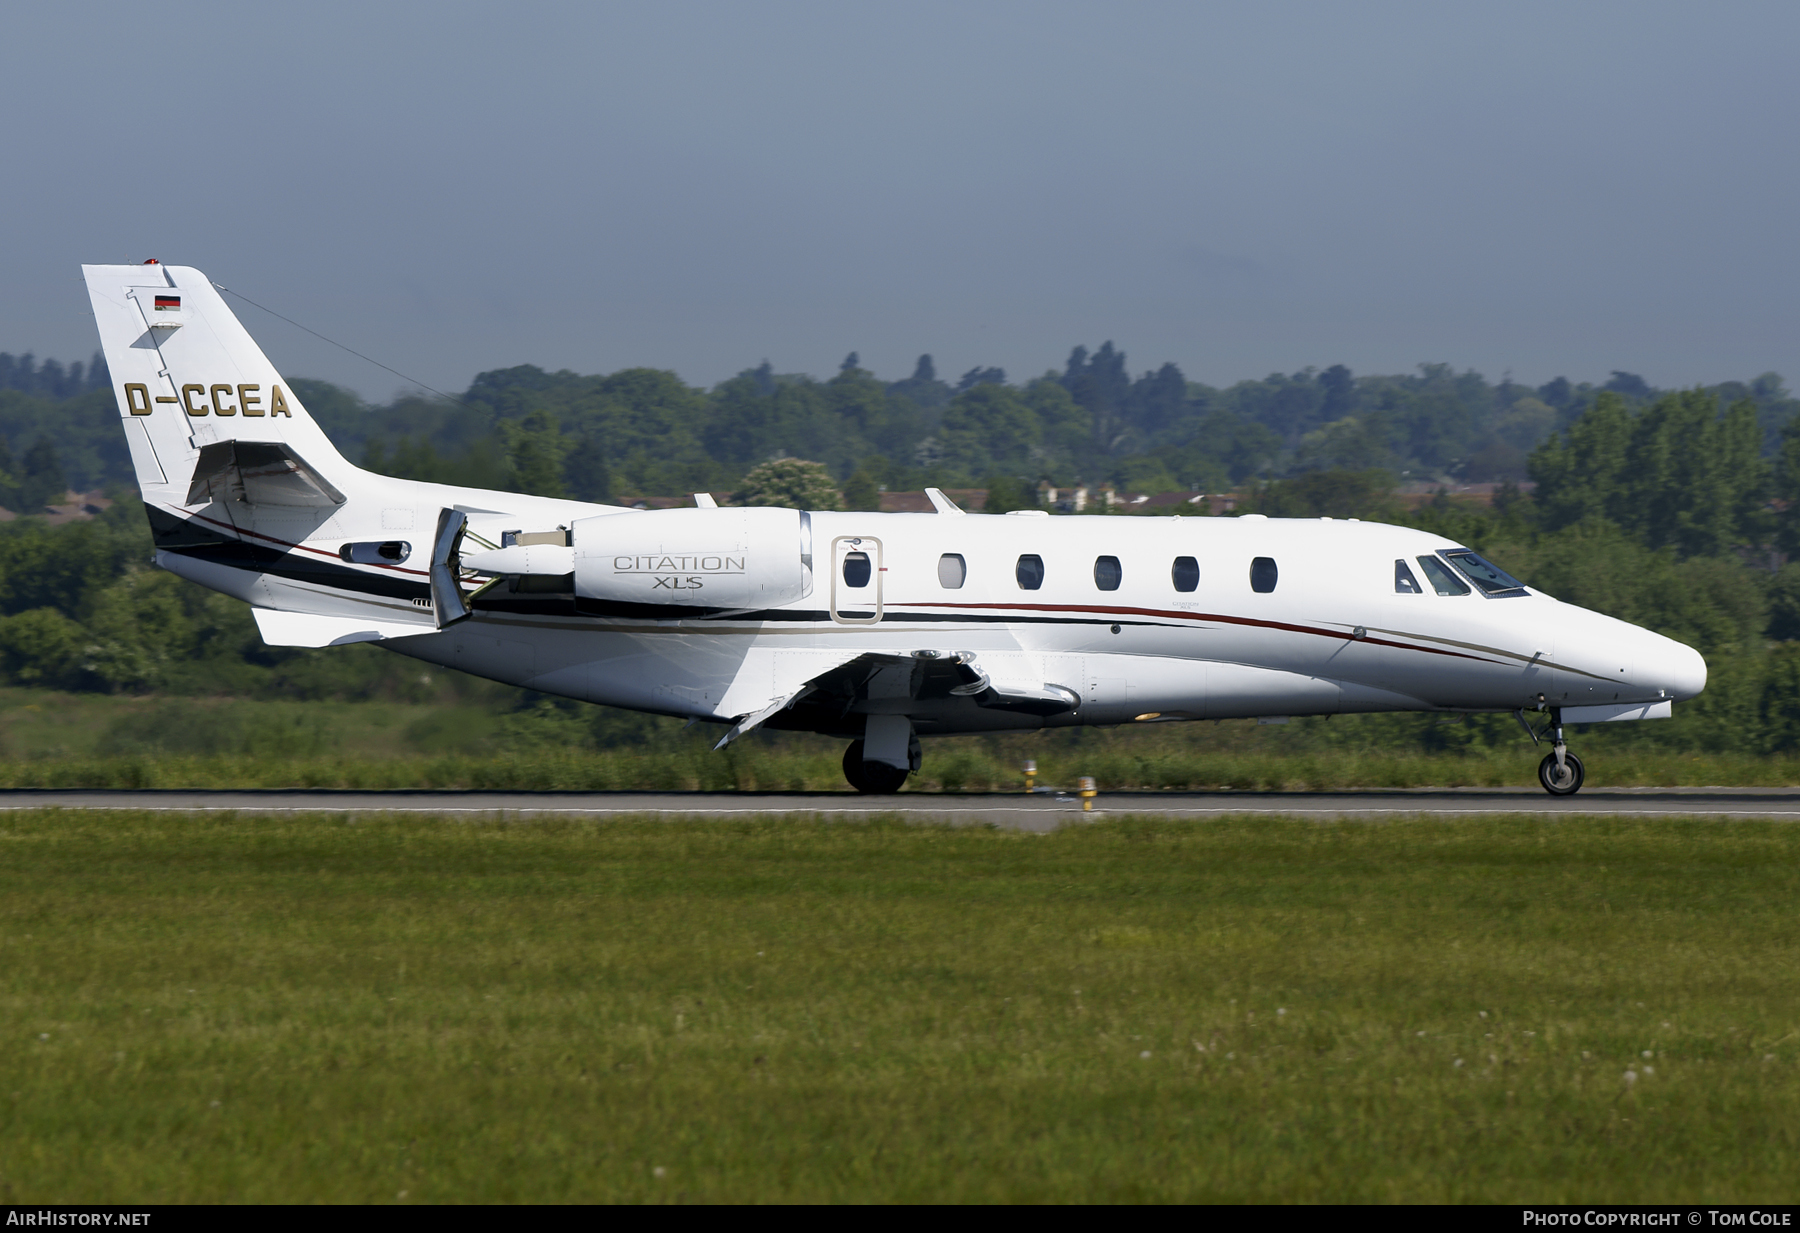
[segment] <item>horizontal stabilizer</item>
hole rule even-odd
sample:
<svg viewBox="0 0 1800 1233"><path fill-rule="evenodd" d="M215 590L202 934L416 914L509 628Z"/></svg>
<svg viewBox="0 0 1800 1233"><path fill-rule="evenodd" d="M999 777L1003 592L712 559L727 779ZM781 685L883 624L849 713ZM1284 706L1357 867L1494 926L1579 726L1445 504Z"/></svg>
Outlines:
<svg viewBox="0 0 1800 1233"><path fill-rule="evenodd" d="M420 623L375 620L334 615L322 615L255 608L253 613L265 644L272 646L321 647L375 641L398 637L410 637L434 632L433 626Z"/></svg>
<svg viewBox="0 0 1800 1233"><path fill-rule="evenodd" d="M327 508L344 504L347 498L285 444L252 442L234 439L208 444L201 449L185 504L197 505L215 501L239 501L255 506L277 506Z"/></svg>

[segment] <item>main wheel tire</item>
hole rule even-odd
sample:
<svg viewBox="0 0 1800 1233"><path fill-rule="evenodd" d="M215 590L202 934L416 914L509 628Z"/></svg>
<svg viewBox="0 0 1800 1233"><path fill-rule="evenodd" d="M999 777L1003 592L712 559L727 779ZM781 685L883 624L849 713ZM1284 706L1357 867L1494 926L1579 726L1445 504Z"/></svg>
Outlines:
<svg viewBox="0 0 1800 1233"><path fill-rule="evenodd" d="M847 747L843 761L843 769L847 781L858 792L868 794L891 794L899 791L910 774L910 770L893 767L884 763L863 760L864 742L856 739Z"/></svg>
<svg viewBox="0 0 1800 1233"><path fill-rule="evenodd" d="M1555 753L1546 755L1539 765L1538 772L1541 784L1548 793L1557 796L1570 796L1579 791L1584 781L1584 768L1580 759L1573 754L1565 751L1563 775L1558 777Z"/></svg>

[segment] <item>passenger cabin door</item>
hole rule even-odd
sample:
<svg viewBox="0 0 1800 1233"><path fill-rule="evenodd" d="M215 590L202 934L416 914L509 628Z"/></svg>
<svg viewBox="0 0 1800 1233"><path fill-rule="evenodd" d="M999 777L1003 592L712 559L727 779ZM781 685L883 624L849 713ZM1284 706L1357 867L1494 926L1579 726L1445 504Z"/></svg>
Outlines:
<svg viewBox="0 0 1800 1233"><path fill-rule="evenodd" d="M872 625L880 622L883 614L883 582L885 572L881 540L868 536L838 536L832 541L831 566L830 613L833 622L848 625Z"/></svg>

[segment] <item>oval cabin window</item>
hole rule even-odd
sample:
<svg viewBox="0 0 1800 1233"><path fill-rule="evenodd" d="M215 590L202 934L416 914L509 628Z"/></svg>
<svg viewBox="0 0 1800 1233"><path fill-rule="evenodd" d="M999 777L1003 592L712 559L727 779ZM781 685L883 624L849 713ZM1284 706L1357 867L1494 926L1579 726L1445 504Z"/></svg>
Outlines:
<svg viewBox="0 0 1800 1233"><path fill-rule="evenodd" d="M1266 557L1253 558L1250 569L1250 579L1253 592L1261 593L1271 593L1276 589L1278 578L1278 567L1274 559Z"/></svg>
<svg viewBox="0 0 1800 1233"><path fill-rule="evenodd" d="M858 551L847 554L843 560L842 574L845 585L851 588L862 588L868 585L872 576L872 568L871 559L867 553Z"/></svg>
<svg viewBox="0 0 1800 1233"><path fill-rule="evenodd" d="M1114 556L1101 556L1096 558L1094 568L1094 578L1097 589L1104 591L1117 591L1122 583L1122 567L1119 559Z"/></svg>
<svg viewBox="0 0 1800 1233"><path fill-rule="evenodd" d="M966 563L964 557L959 554L943 554L938 562L937 573L940 585L947 589L961 589L966 579Z"/></svg>
<svg viewBox="0 0 1800 1233"><path fill-rule="evenodd" d="M1028 554L1019 556L1015 572L1019 588L1026 590L1036 590L1041 588L1045 574L1044 563L1041 556L1034 554Z"/></svg>
<svg viewBox="0 0 1800 1233"><path fill-rule="evenodd" d="M1174 559L1171 573L1174 589L1178 592L1194 592L1197 588L1200 576L1200 571L1196 558L1189 556L1181 556Z"/></svg>

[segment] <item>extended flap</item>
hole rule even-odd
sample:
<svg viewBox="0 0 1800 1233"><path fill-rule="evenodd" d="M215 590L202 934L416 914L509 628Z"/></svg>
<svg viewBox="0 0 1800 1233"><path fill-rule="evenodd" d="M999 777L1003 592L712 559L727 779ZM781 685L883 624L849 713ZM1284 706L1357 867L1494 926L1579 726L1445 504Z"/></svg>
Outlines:
<svg viewBox="0 0 1800 1233"><path fill-rule="evenodd" d="M432 624L292 612L255 608L253 613L264 643L271 646L323 647L422 635L434 632Z"/></svg>

